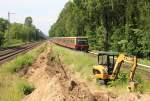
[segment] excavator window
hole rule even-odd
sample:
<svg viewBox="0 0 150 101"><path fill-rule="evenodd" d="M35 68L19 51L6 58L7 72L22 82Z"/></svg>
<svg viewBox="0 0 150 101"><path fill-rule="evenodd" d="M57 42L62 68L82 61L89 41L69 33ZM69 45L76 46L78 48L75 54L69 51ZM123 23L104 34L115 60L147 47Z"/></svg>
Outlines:
<svg viewBox="0 0 150 101"><path fill-rule="evenodd" d="M98 55L98 64L101 65L105 66L106 67L108 71L107 70L108 74L112 74L112 72L114 68L115 63L115 59L114 59L116 55L111 53L104 52L99 54Z"/></svg>
<svg viewBox="0 0 150 101"><path fill-rule="evenodd" d="M107 55L105 55L97 57L100 58L98 60L98 64L101 65L107 65Z"/></svg>
<svg viewBox="0 0 150 101"><path fill-rule="evenodd" d="M108 55L102 55L98 57L98 63L99 65L103 65L109 67L113 67L114 65L114 58Z"/></svg>

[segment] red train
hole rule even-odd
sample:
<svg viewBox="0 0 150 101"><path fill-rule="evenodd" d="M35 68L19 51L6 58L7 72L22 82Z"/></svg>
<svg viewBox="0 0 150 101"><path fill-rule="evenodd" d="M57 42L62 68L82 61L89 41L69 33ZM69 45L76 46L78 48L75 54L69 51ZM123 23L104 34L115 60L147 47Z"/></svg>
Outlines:
<svg viewBox="0 0 150 101"><path fill-rule="evenodd" d="M89 47L88 42L88 38L86 37L54 37L53 39L52 37L52 42L53 42L59 45L69 48L77 50L86 51L88 51Z"/></svg>

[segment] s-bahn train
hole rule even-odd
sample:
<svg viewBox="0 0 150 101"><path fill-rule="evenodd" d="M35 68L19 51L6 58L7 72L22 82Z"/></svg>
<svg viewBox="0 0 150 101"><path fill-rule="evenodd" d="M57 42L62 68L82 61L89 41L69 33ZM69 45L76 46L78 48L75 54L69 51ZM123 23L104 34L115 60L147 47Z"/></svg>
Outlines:
<svg viewBox="0 0 150 101"><path fill-rule="evenodd" d="M88 51L89 47L88 42L88 38L86 37L54 37L53 39L52 37L52 42L65 47L77 50L86 51Z"/></svg>

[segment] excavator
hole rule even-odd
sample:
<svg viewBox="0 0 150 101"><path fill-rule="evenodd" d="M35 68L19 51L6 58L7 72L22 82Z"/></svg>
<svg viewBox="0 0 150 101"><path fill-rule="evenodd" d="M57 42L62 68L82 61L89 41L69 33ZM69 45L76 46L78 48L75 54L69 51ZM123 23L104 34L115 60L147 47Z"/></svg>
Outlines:
<svg viewBox="0 0 150 101"><path fill-rule="evenodd" d="M134 75L136 70L137 64L137 57L135 56L129 57L123 54L121 54L114 52L99 52L98 55L98 65L94 66L93 67L93 73L96 78L97 79L101 81L101 83L107 85L108 81L112 80L116 80L118 77L119 71L120 73L120 68L121 68L124 61L126 61L132 64L132 66L130 70L129 84L128 89L129 91L130 89L130 91L135 89L136 88L138 83L134 81Z"/></svg>

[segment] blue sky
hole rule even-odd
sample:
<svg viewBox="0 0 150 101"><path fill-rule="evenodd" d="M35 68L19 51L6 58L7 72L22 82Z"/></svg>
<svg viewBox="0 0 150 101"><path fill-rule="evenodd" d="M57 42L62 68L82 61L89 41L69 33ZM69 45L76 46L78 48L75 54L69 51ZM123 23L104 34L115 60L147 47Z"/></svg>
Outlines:
<svg viewBox="0 0 150 101"><path fill-rule="evenodd" d="M63 8L64 6L69 0L0 0L0 17L7 19L7 15L8 11L13 13L17 13L11 15L11 22L15 22L24 23L24 21L25 17L30 16L33 18L33 24L35 25L44 32L44 34L48 35L48 31L51 25L55 22L56 22L57 18L58 18L59 14Z"/></svg>

